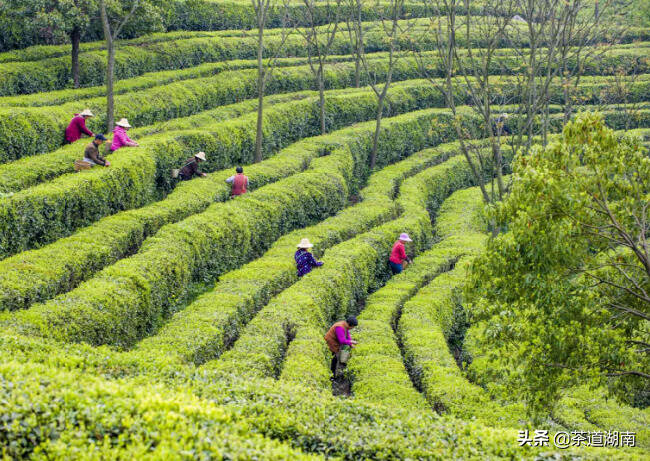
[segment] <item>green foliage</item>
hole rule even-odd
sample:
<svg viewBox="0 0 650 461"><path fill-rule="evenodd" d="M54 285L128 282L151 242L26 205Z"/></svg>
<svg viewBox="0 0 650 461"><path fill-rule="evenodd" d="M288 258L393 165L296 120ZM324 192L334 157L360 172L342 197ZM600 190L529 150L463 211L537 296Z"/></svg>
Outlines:
<svg viewBox="0 0 650 461"><path fill-rule="evenodd" d="M145 37L125 43L116 53L115 76L119 80L136 77L148 72L186 68L210 62L256 58L256 32L209 33L154 35L149 39ZM70 87L71 72L68 46L67 47L38 48L24 55L15 53L0 54L0 96L59 90ZM83 47L79 58L81 87L102 85L105 81L106 54L101 43ZM283 38L271 29L265 41L265 57L279 55L283 57L307 56L305 39L299 34L290 35L279 51ZM388 44L382 27L376 23L364 23L365 28L364 39L368 53L388 50ZM601 64L600 59L585 59L584 73L590 73L594 70L612 67L627 67L630 63L626 55L618 56L615 52L606 54ZM420 20L411 34L419 36L418 48L423 51L436 50L435 35L428 32L429 20ZM521 65L509 50L500 50L490 68L511 73L517 73ZM346 55L352 51L344 24L332 45L332 54ZM650 40L650 29L637 29L631 28L623 41L627 43ZM409 50L413 48L411 35L400 39L398 45L400 50ZM627 56L636 55L633 59L646 66L643 53L630 50ZM477 47L486 45L478 30L472 44ZM505 41L499 45L505 48L515 46Z"/></svg>
<svg viewBox="0 0 650 461"><path fill-rule="evenodd" d="M82 40L101 39L103 34L99 16L99 2L95 0L4 0L0 5L0 50L23 48L34 45L69 43L73 29L78 28ZM123 36L130 37L163 30L162 11L160 7L163 2L159 0L144 0L139 2L136 13L124 29ZM123 17L130 9L133 0L108 0L106 3L110 19Z"/></svg>
<svg viewBox="0 0 650 461"><path fill-rule="evenodd" d="M477 260L472 272L471 294L476 303L471 312L475 320L485 322L485 329L473 339L490 352L480 366L506 371L501 378L507 389L524 397L532 412L541 413L555 403L561 388L576 384L607 384L608 376L620 384L637 381L640 377L629 372L648 370L647 354L638 354L629 341L648 342L643 316L648 314L648 304L639 298L639 290L648 290L650 282L641 254L632 251L647 234L643 218L649 197L650 161L635 138L617 136L595 115L584 114L566 126L561 140L544 150L538 149L532 156L519 158L514 166L515 178L510 196L494 212L494 217L508 231L489 242L487 254Z"/></svg>
<svg viewBox="0 0 650 461"><path fill-rule="evenodd" d="M0 305L6 309L23 308L36 301L41 301L72 288L102 267L137 249L143 239L157 231L162 225L181 219L204 209L213 201L225 199L223 183L215 187L215 181L222 182L220 174L217 178L183 184L179 192L170 194L167 199L136 210L118 214L90 226L74 235L37 250L17 255L0 263ZM204 132L181 132L153 137L150 142L143 142L141 149L151 146L148 150L155 156L157 165L156 178L158 184L167 184L170 169L201 148L210 156L206 166L208 171L234 164L243 164L251 161L255 133L251 128L255 113L239 119L214 124L208 115ZM310 98L279 105L266 111L264 146L268 155L298 137L319 133L319 118L316 98ZM326 106L329 128L336 128L371 118L375 112L376 100L368 90L345 91L341 96L328 95ZM302 164L305 168L312 156L320 154L320 137L293 145L281 154L282 160L256 166L251 177L253 187L262 185L295 172ZM388 99L391 103L390 113L408 112L428 104L433 105L440 98L433 88L416 85L396 85L394 93ZM51 189L51 183L26 190L4 201L9 204L21 204L20 198L38 196L34 191ZM70 196L74 194L75 187L59 187L58 206L64 210ZM64 176L52 183L64 184L71 179L85 184L85 174ZM24 245L28 245L30 236L38 235L35 228L27 228L22 236ZM396 143L405 137L394 136L390 148L404 149ZM127 148L114 154L115 158L131 155ZM17 243L20 234L11 234L8 238ZM52 259L60 262L55 271L51 267ZM218 110L211 115L217 119L222 112ZM358 174L365 176L365 172L359 165ZM434 116L449 117L438 111ZM177 127L182 128L183 121L176 121ZM61 230L62 234L69 233L73 229ZM230 114L232 108L225 108L225 114ZM14 220L16 226L21 225L21 220ZM13 225L8 219L4 226ZM43 227L52 228L48 221ZM95 235L104 236L99 242Z"/></svg>
<svg viewBox="0 0 650 461"><path fill-rule="evenodd" d="M228 204L214 204L205 211L175 224L167 225L146 241L139 253L108 268L70 293L45 304L34 306L23 313L5 317L10 323L14 321L47 336L51 334L70 340L84 340L96 344L109 343L127 345L156 329L178 300L182 298L191 280L209 281L260 254L279 236L300 225L321 219L341 207L343 188L355 190L355 182L368 175L367 161L372 129L369 124L352 130L349 140L353 148L353 163L345 159L345 151L311 164L310 170L265 187ZM385 128L391 132L386 157L382 159L380 166L400 157L399 152L391 148L396 145L416 147L436 143L452 132L448 115L435 110L426 110L398 117ZM358 134L355 130L365 131L365 143L358 143ZM440 120L436 129L428 130L432 120ZM329 136L334 145L343 141L334 135ZM96 310L101 307L103 315L102 322ZM347 175L348 167L353 168L352 175Z"/></svg>
<svg viewBox="0 0 650 461"><path fill-rule="evenodd" d="M171 393L159 385L136 386L130 383L125 385L70 373L53 373L51 369L40 366L20 366L4 363L0 371L0 396L4 427L0 435L0 443L3 447L3 456L18 459L29 457L59 459L77 459L87 457L119 456L130 459L168 459L191 453L207 457L237 459L256 457L260 459L293 459L302 460L317 459L285 444L254 434L254 426L249 422L233 423L234 412L191 396L188 392ZM69 389L64 397L60 391L65 388ZM27 379L27 375L40 376L35 379Z"/></svg>
<svg viewBox="0 0 650 461"><path fill-rule="evenodd" d="M646 0L634 0L631 8L630 9L631 16L633 17L637 26L644 27L650 27L650 3Z"/></svg>
<svg viewBox="0 0 650 461"><path fill-rule="evenodd" d="M174 0L166 2L159 0L142 1L131 24L126 26L122 35L127 38L136 37L153 31L168 30L203 30L250 29L258 25L250 2L219 0ZM68 24L80 8L75 8L71 0L6 0L0 6L0 51L37 45L67 43L68 39L65 33ZM102 38L102 27L96 12L84 12L84 40L97 40ZM118 16L130 7L130 1L120 0L108 0L107 5L110 16ZM377 2L370 5L363 5L361 14L364 20L377 19L378 15L377 8L382 8L386 2ZM267 27L280 27L284 12L283 8L270 9ZM423 5L416 2L406 4L406 10L410 17L422 16L424 12ZM316 23L321 24L328 17L326 11L328 5L316 3ZM289 12L301 6L301 2L288 2ZM90 3L96 8L96 3L83 0Z"/></svg>
<svg viewBox="0 0 650 461"><path fill-rule="evenodd" d="M223 276L212 290L174 316L159 333L139 343L136 350L150 361L159 360L162 351L166 362L177 356L186 361L199 365L220 355L232 344L251 317L273 297L297 281L296 270L292 257L296 242L305 237L315 244L318 256L328 248L393 218L397 212L396 206L391 199L397 186L408 176L427 166L440 161L455 152L444 148L440 152L431 150L421 152L371 175L367 186L360 193L363 201L314 226L300 229L282 237L261 258ZM390 136L390 131L381 138L385 139ZM388 154L382 149L382 158ZM350 135L359 131L349 131Z"/></svg>
<svg viewBox="0 0 650 461"><path fill-rule="evenodd" d="M187 116L222 105L245 100L256 96L256 69L228 70L221 66L214 75L168 83L142 90L137 90L116 96L115 101L120 116L127 117L134 126L141 126L174 118ZM95 97L47 107L0 107L0 163L31 155L53 151L62 145L64 131L73 114L78 112L80 107L90 107L97 116L89 121L89 129L101 132L105 124L105 98ZM612 83L609 78L584 76L573 97L581 104L612 103L636 103L646 101L650 83L650 78L642 76L635 80L622 95L612 90ZM267 85L267 94L306 90L314 87L313 75L308 65L278 68ZM324 77L326 88L330 89L354 86L354 63L342 62L327 67ZM393 81L400 81L418 78L422 75L415 58L404 58L393 68ZM495 77L492 83L495 91L499 91L517 101L518 90L516 77ZM387 60L369 60L369 68L376 80L383 80L387 71ZM561 104L565 101L560 83L552 85L550 90L551 104ZM647 112L640 110L633 124L640 126L647 120ZM465 104L469 98L463 88L458 88L458 104ZM623 127L626 119L623 113L618 118ZM363 77L361 84L369 83L368 77ZM169 80L169 75L164 75L163 83Z"/></svg>
<svg viewBox="0 0 650 461"><path fill-rule="evenodd" d="M355 398L362 401L409 409L418 409L427 406L427 402L415 388L404 366L402 355L394 329L399 318L404 304L423 286L440 273L450 269L458 256L466 253L465 240L466 234L481 231L482 225L462 225L465 216L469 216L471 221L475 221L475 208L469 207L467 202L460 202L461 207L449 206L457 203L458 193L454 193L443 204L437 217L434 231L437 238L444 239L430 250L424 252L414 259L405 271L389 280L385 286L370 296L366 302L364 310L359 317L359 325L353 336L358 342L348 366L353 387ZM443 174L447 172L439 167L430 171ZM455 143L448 147L458 150L461 148Z"/></svg>
<svg viewBox="0 0 650 461"><path fill-rule="evenodd" d="M381 460L468 457L482 456L532 459L542 456L566 458L626 460L635 459L634 454L619 450L574 448L554 452L546 448L529 448L524 456L516 443L517 432L489 428L475 423L449 418L439 418L424 411L404 411L398 408L385 408L340 400L300 386L286 387L263 381L223 380L215 381L211 375L195 375L172 390L160 384L129 380L110 382L75 370L64 372L41 365L6 363L0 369L0 391L3 414L12 418L2 435L13 457L38 456L62 459L92 455L99 458L111 457L169 459L181 453L191 456L197 452L206 457L238 459L303 459L340 457L344 459L376 459ZM343 434L338 419L346 420L346 429ZM33 417L35 408L39 408L38 417Z"/></svg>

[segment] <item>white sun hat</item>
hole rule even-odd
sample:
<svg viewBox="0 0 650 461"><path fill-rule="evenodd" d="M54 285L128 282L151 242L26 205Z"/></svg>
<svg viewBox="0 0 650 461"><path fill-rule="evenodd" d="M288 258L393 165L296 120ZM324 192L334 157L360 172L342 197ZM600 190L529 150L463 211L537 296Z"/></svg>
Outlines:
<svg viewBox="0 0 650 461"><path fill-rule="evenodd" d="M406 242L412 242L412 240L407 233L403 233L399 236L399 240Z"/></svg>
<svg viewBox="0 0 650 461"><path fill-rule="evenodd" d="M127 128L131 128L131 126L126 118L123 118L116 122L116 125L122 127Z"/></svg>
<svg viewBox="0 0 650 461"><path fill-rule="evenodd" d="M90 117L94 117L94 115L90 109L84 109L79 115L83 117L84 116Z"/></svg>
<svg viewBox="0 0 650 461"><path fill-rule="evenodd" d="M298 248L302 248L304 249L308 248L312 248L314 245L310 243L309 239L307 238L303 238L297 246Z"/></svg>
<svg viewBox="0 0 650 461"><path fill-rule="evenodd" d="M200 152L196 154L195 153L195 157L203 161L206 161L206 154L204 152Z"/></svg>

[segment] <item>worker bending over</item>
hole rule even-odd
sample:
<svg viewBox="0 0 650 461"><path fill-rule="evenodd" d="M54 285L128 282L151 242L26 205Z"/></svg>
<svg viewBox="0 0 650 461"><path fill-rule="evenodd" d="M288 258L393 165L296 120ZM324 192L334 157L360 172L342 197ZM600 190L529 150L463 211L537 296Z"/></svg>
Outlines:
<svg viewBox="0 0 650 461"><path fill-rule="evenodd" d="M89 109L85 109L80 113L74 115L65 131L65 139L67 143L74 143L82 137L82 134L85 134L90 137L93 137L94 135L86 126L86 120L94 116L94 115Z"/></svg>
<svg viewBox="0 0 650 461"><path fill-rule="evenodd" d="M337 322L332 325L324 337L328 347L333 354L331 362L331 370L333 375L332 379L337 378L337 370L339 363L341 350L342 346L348 346L353 349L357 343L357 342L351 339L350 330L357 326L358 322L355 316L349 316L346 320Z"/></svg>
<svg viewBox="0 0 650 461"><path fill-rule="evenodd" d="M190 180L193 176L197 176L204 177L208 174L199 171L199 163L206 162L206 156L204 152L199 152L193 157L186 160L186 164L181 168L179 172L179 176L181 180Z"/></svg>
<svg viewBox="0 0 650 461"><path fill-rule="evenodd" d="M402 233L397 241L394 243L389 260L389 264L393 274L394 275L401 273L407 261L410 262L410 258L407 256L404 243L413 241L410 238L407 233Z"/></svg>
<svg viewBox="0 0 650 461"><path fill-rule="evenodd" d="M323 265L323 262L316 261L315 257L310 252L310 250L313 246L306 237L297 245L298 249L295 254L294 257L297 267L298 277L302 277L311 271L314 267L319 267Z"/></svg>
<svg viewBox="0 0 650 461"><path fill-rule="evenodd" d="M113 140L110 148L111 152L115 152L122 147L137 147L140 145L135 141L134 141L127 135L127 131L131 128L131 126L126 118L123 118L117 122L115 127L113 131Z"/></svg>

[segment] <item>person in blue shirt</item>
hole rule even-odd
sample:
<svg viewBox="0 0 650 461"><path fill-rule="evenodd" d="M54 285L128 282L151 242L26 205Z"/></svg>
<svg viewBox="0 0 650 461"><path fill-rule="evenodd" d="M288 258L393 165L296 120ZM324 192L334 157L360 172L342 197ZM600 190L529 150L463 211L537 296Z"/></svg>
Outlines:
<svg viewBox="0 0 650 461"><path fill-rule="evenodd" d="M319 267L323 265L323 262L316 261L316 260L309 250L314 246L305 238L297 245L298 249L294 256L296 262L298 274L298 277L301 277L312 271L311 270L315 267Z"/></svg>

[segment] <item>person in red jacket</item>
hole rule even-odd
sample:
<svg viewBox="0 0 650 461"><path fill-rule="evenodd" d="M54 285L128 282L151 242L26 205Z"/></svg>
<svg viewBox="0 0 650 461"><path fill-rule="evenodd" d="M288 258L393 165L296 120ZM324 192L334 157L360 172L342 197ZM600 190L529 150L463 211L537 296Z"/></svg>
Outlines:
<svg viewBox="0 0 650 461"><path fill-rule="evenodd" d="M68 143L73 143L80 139L83 133L90 137L94 137L94 135L86 126L86 120L94 116L94 114L88 109L86 109L79 114L75 114L65 131L65 138Z"/></svg>
<svg viewBox="0 0 650 461"><path fill-rule="evenodd" d="M236 174L226 179L226 182L232 185L231 196L233 197L245 194L249 185L248 177L243 174L243 167L236 167Z"/></svg>
<svg viewBox="0 0 650 461"><path fill-rule="evenodd" d="M402 233L399 238L395 243L392 250L389 260L389 264L394 275L401 273L404 267L404 263L407 261L410 261L406 253L404 243L407 242L413 242L410 238L407 233Z"/></svg>

